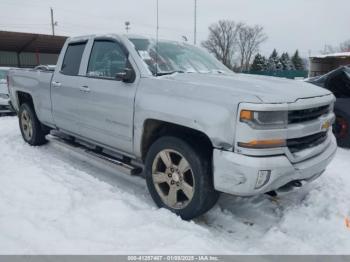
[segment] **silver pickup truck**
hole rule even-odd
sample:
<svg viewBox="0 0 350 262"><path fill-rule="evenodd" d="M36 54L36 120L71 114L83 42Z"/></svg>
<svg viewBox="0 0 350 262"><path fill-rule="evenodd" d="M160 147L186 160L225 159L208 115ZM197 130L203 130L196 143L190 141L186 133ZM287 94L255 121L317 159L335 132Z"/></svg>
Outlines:
<svg viewBox="0 0 350 262"><path fill-rule="evenodd" d="M52 136L64 135L67 142L86 146L91 154L115 163L134 174L140 173L145 176L148 188L153 199L158 206L166 208L186 219L191 219L204 213L216 203L220 191L241 197L266 193L275 194L279 192L291 191L320 176L334 156L337 146L331 128L334 119L333 106L335 99L331 92L307 83L283 79L233 73L206 52L189 44L170 41L158 41L138 36L126 36L110 34L76 37L68 39L63 48L54 71L42 69L32 70L11 70L9 77L9 88L12 104L18 112L20 128L25 141L31 145L42 145Z"/></svg>

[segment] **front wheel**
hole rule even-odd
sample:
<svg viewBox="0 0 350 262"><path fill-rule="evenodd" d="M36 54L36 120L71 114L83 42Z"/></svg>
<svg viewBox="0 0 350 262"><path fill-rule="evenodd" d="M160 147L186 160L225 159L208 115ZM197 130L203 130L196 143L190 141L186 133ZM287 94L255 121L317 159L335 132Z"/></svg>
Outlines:
<svg viewBox="0 0 350 262"><path fill-rule="evenodd" d="M36 115L35 112L31 106L26 103L25 103L21 105L18 115L19 117L19 124L22 136L25 141L29 144L33 146L38 146L47 143L47 141L45 137L48 133L38 120Z"/></svg>
<svg viewBox="0 0 350 262"><path fill-rule="evenodd" d="M175 137L162 137L155 142L151 147L147 155L145 166L147 185L151 195L156 204L160 207L166 208L182 217L184 219L191 219L199 216L209 210L217 201L219 194L213 187L212 178L211 157L197 149L183 140Z"/></svg>

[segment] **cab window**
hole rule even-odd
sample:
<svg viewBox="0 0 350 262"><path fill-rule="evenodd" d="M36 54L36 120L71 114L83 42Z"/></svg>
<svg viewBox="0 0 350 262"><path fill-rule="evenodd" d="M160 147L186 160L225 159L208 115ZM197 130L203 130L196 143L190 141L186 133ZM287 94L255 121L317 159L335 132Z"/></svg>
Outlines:
<svg viewBox="0 0 350 262"><path fill-rule="evenodd" d="M61 69L61 73L65 74L66 75L74 76L78 75L81 62L83 54L86 44L86 42L82 42L84 43L73 43L68 45L62 65Z"/></svg>
<svg viewBox="0 0 350 262"><path fill-rule="evenodd" d="M128 59L126 54L122 48L119 44L113 41L103 40L95 40L91 53L89 62L88 66L87 75L91 77L95 77L111 79L115 79L117 73L125 72L124 71L126 67Z"/></svg>

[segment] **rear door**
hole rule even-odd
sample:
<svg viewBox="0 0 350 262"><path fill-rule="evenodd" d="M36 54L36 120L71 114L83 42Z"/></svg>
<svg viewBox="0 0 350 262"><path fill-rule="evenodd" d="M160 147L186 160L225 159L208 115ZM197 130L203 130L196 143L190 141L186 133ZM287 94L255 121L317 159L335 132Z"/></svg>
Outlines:
<svg viewBox="0 0 350 262"><path fill-rule="evenodd" d="M132 153L133 147L133 125L134 101L137 83L137 78L131 83L127 83L117 80L116 75L118 73L124 72L125 68L129 68L135 71L135 66L132 66L128 58L128 53L125 47L116 39L104 39L95 39L92 46L89 60L86 66L86 76L82 88L85 88L85 92L80 93L81 97L80 112L79 116L83 126L81 130L82 135L107 146L115 148L127 153Z"/></svg>
<svg viewBox="0 0 350 262"><path fill-rule="evenodd" d="M79 105L82 91L81 90L81 85L82 77L80 73L81 62L83 57L84 51L87 44L87 40L67 44L68 45L63 58L59 58L62 60L61 64L61 68L56 68L54 75L52 79L51 88L52 111L54 122L58 128L77 134L79 134L80 128L80 121L81 109ZM60 66L60 60L58 64Z"/></svg>

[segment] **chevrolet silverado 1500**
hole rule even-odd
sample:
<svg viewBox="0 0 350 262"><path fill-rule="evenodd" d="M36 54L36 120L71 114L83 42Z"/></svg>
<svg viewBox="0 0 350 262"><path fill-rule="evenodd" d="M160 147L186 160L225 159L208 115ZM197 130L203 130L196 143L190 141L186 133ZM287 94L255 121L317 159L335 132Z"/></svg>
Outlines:
<svg viewBox="0 0 350 262"><path fill-rule="evenodd" d="M290 191L320 176L335 154L337 146L331 128L334 119L333 106L335 98L331 92L307 83L291 80L233 73L205 51L189 44L170 41L159 41L137 36L125 36L111 34L69 38L63 48L54 71L39 68L35 70L10 70L9 87L12 104L18 113L20 130L25 141L31 145L41 145L53 137L60 137L74 149L80 145L85 147L87 152L96 158L114 163L117 168L131 174L143 173L152 198L158 206L166 208L186 219L198 216L210 209L217 201L220 191L238 196L249 196L271 192Z"/></svg>

